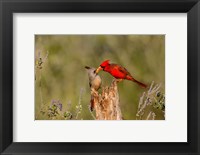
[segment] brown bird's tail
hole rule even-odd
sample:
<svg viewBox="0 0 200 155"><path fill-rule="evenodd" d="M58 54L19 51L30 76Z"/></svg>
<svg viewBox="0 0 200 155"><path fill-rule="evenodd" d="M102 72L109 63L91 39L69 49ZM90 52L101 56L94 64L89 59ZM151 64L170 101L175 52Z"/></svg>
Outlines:
<svg viewBox="0 0 200 155"><path fill-rule="evenodd" d="M142 83L138 81L132 77L131 76L127 76L127 79L132 81L140 85L141 87L146 88L147 88L147 85Z"/></svg>
<svg viewBox="0 0 200 155"><path fill-rule="evenodd" d="M90 106L90 110L93 111L94 109L94 105L95 105L93 96L91 94Z"/></svg>

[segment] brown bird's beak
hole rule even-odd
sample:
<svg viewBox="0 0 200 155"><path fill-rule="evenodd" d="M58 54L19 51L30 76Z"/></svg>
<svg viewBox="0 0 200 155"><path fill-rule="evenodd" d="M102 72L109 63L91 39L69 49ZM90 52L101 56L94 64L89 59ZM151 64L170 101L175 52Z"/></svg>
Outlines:
<svg viewBox="0 0 200 155"><path fill-rule="evenodd" d="M97 68L95 72L96 74L101 70L103 69L101 66Z"/></svg>

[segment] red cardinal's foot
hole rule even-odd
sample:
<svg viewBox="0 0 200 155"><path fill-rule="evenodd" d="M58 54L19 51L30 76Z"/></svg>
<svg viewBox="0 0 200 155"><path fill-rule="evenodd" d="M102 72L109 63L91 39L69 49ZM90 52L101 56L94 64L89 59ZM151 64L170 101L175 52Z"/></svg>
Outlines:
<svg viewBox="0 0 200 155"><path fill-rule="evenodd" d="M116 79L117 84L118 83L124 80L122 79Z"/></svg>

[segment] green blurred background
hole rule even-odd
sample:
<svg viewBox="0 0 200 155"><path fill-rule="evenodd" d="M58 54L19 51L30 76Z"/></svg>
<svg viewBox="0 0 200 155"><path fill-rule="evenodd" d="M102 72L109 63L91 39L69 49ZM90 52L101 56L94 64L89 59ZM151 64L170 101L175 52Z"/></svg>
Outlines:
<svg viewBox="0 0 200 155"><path fill-rule="evenodd" d="M79 103L81 98L82 111L77 118L87 120L93 119L88 108L90 101L90 91L87 72L84 67L87 66L98 68L102 61L109 59L111 62L119 64L125 67L133 76L137 80L149 85L153 81L158 84L162 83L162 90L164 93L165 85L165 35L35 35L35 52L36 60L41 56L44 60L47 55L48 50L48 56L40 69L36 67L35 70L35 119L39 120L48 119L50 118L40 112L44 105L46 106L51 105L52 100L60 100L63 106L63 110L75 113L76 107ZM132 120L136 120L136 113L139 100L140 97L145 90L134 83L130 81L124 81L118 84L122 114L125 119ZM110 85L113 78L111 75L102 71L98 74L102 77L103 82L102 86Z"/></svg>

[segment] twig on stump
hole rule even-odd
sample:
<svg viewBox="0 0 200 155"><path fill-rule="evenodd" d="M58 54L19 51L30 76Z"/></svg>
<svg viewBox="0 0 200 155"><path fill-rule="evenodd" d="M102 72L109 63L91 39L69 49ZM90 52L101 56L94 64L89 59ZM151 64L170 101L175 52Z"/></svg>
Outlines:
<svg viewBox="0 0 200 155"><path fill-rule="evenodd" d="M106 87L102 88L102 94L100 94L96 91L95 90L91 90L91 97L93 97L94 104L94 108L96 112L96 120L122 120L122 116L121 111L119 104L119 95L117 85L117 81L115 80L113 80L110 87Z"/></svg>

